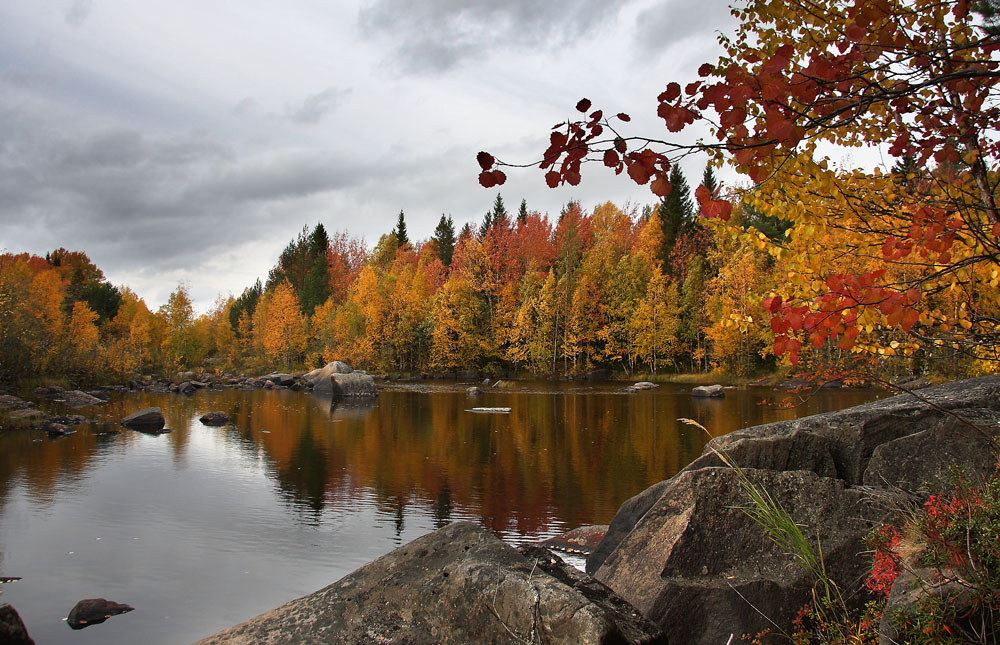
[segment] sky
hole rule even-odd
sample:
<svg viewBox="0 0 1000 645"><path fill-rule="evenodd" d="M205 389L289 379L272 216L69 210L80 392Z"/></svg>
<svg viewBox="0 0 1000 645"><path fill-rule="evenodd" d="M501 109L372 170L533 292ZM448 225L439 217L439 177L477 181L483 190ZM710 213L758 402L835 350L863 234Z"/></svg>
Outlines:
<svg viewBox="0 0 1000 645"><path fill-rule="evenodd" d="M4 0L0 5L0 252L44 254L59 247L86 252L114 285L127 285L156 310L183 281L200 313L207 311L218 296L236 295L270 270L284 247L304 228L322 222L330 234L343 231L372 247L404 211L410 239L428 239L442 214L451 216L457 225L481 221L498 193L478 186L476 152L486 150L509 163L538 161L552 125L577 116L573 106L584 96L607 113L628 112L633 118L627 133L668 136L656 114L656 97L670 80L693 81L698 65L719 55L715 33L732 29L733 21L723 0L369 0L365 1L169 0ZM584 169L582 185L548 189L539 169L510 170L500 192L511 213L526 199L528 208L555 218L565 203L577 199L586 210L604 202L640 206L655 201L649 190L596 165ZM694 157L681 165L692 186L699 182L705 161Z"/></svg>

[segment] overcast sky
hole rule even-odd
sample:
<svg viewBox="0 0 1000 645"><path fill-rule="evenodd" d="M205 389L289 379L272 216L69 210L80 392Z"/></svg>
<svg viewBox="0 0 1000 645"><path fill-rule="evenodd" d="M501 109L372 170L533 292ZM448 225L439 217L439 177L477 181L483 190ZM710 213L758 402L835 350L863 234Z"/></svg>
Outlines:
<svg viewBox="0 0 1000 645"><path fill-rule="evenodd" d="M0 250L43 254L59 247L86 252L113 284L130 286L155 310L182 279L188 284L197 309L205 312L219 294L237 294L272 267L282 249L303 227L322 222L330 232L345 231L372 246L404 210L411 239L428 239L441 214L451 214L457 225L482 219L498 192L478 186L475 153L485 149L510 162L535 161L546 146L549 127L574 115L573 106L584 96L608 112L627 111L633 116L632 132L667 136L655 113L655 98L669 80L691 80L699 64L716 56L715 33L733 24L723 0L370 0L365 2L304 0L286 2L198 0L4 0L0 5ZM556 216L564 203L577 198L588 209L601 202L644 204L653 201L649 191L596 166L585 169L582 186L548 189L539 170L511 171L501 194L512 211L524 197L530 209ZM692 185L701 177L703 159L682 165Z"/></svg>

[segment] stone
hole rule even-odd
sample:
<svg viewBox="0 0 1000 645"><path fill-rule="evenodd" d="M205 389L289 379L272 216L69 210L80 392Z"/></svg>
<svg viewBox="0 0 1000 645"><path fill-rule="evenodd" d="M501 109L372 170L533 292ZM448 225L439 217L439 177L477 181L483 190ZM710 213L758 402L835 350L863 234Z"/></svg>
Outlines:
<svg viewBox="0 0 1000 645"><path fill-rule="evenodd" d="M0 410L13 410L26 409L34 407L34 404L12 395L4 394L0 396Z"/></svg>
<svg viewBox="0 0 1000 645"><path fill-rule="evenodd" d="M7 604L0 604L0 643L7 645L34 645L34 641L28 634L27 629L19 615L11 605Z"/></svg>
<svg viewBox="0 0 1000 645"><path fill-rule="evenodd" d="M660 494L594 574L595 578L609 586L662 628L667 637L673 643L726 643L731 634L755 634L772 625L760 613L779 625L789 625L799 608L811 601L813 582L809 573L793 564L789 554L769 540L764 530L740 508L747 504L736 472L728 468L708 468L683 472L657 490ZM803 471L780 472L745 470L747 476L787 510L806 536L822 535L822 549L828 572L842 589L851 589L871 565L857 554L866 549L863 540L873 522L882 518L879 513L863 503L862 492L844 487L844 482Z"/></svg>
<svg viewBox="0 0 1000 645"><path fill-rule="evenodd" d="M812 381L805 379L796 377L787 379L781 382L776 386L778 389L789 390L799 390L811 388L815 385Z"/></svg>
<svg viewBox="0 0 1000 645"><path fill-rule="evenodd" d="M35 408L25 408L11 411L7 415L8 418L13 421L18 421L41 422L49 417L42 411Z"/></svg>
<svg viewBox="0 0 1000 645"><path fill-rule="evenodd" d="M602 584L585 577L544 549L527 547L520 552L472 522L457 522L417 539L370 563L329 586L199 642L203 644L298 643L498 643L666 643L656 628Z"/></svg>
<svg viewBox="0 0 1000 645"><path fill-rule="evenodd" d="M466 389L466 394L470 396L478 396L483 394L483 390L477 386L473 386Z"/></svg>
<svg viewBox="0 0 1000 645"><path fill-rule="evenodd" d="M658 384L646 381L641 381L643 382L638 382L630 386L636 390L649 390L654 389L659 387Z"/></svg>
<svg viewBox="0 0 1000 645"><path fill-rule="evenodd" d="M706 445L703 454L710 452L712 448L721 450L736 442L749 437L787 436L798 430L806 430L828 438L838 477L852 486L862 484L869 461L878 446L902 437L935 427L950 411L971 408L1000 410L1000 374L959 381L924 389L915 394L908 393L886 398L838 411L813 415L793 420L776 422L739 430L714 439ZM741 467L750 468L756 467L751 463L741 463Z"/></svg>
<svg viewBox="0 0 1000 645"><path fill-rule="evenodd" d="M374 383L374 379L370 375L356 373L346 374L334 373L328 377L315 382L313 390L314 394L325 396L370 397L377 396L377 390Z"/></svg>
<svg viewBox="0 0 1000 645"><path fill-rule="evenodd" d="M831 450L832 442L826 437L809 431L797 430L788 435L741 439L728 445L723 453L730 462L740 467L779 471L807 470L824 477L837 477L837 471ZM721 467L727 465L719 455L710 449L683 470L695 470L707 467Z"/></svg>
<svg viewBox="0 0 1000 645"><path fill-rule="evenodd" d="M699 386L692 388L692 397L719 398L723 398L725 395L723 386L716 384L717 385Z"/></svg>
<svg viewBox="0 0 1000 645"><path fill-rule="evenodd" d="M275 385L280 385L286 387L290 386L295 382L295 378L292 374L284 373L274 373L261 377Z"/></svg>
<svg viewBox="0 0 1000 645"><path fill-rule="evenodd" d="M63 400L69 407L77 408L102 404L107 402L103 400L85 392L77 390L65 391L58 395L54 400L58 401Z"/></svg>
<svg viewBox="0 0 1000 645"><path fill-rule="evenodd" d="M963 474L971 479L979 477L986 478L993 470L996 459L990 438L1000 434L1000 411L973 408L955 412L956 416L946 416L927 429L881 444L874 449L862 479L865 486L896 487L913 492L928 486L933 492L951 489L949 469L957 464L961 465Z"/></svg>
<svg viewBox="0 0 1000 645"><path fill-rule="evenodd" d="M321 380L324 380L334 374L349 374L353 372L352 368L345 363L338 361L332 361L322 368L315 369L303 375L304 380L315 385Z"/></svg>
<svg viewBox="0 0 1000 645"><path fill-rule="evenodd" d="M165 424L165 420L162 411L159 407L149 407L131 414L120 421L121 425L133 429L145 431L155 431L163 429Z"/></svg>
<svg viewBox="0 0 1000 645"><path fill-rule="evenodd" d="M127 613L135 609L128 605L106 600L102 598L81 600L73 607L68 616L67 623L72 629L82 629L91 625L103 623L112 616Z"/></svg>
<svg viewBox="0 0 1000 645"><path fill-rule="evenodd" d="M69 426L81 425L87 422L87 420L83 415L62 415L54 416L48 419L49 422L62 424Z"/></svg>
<svg viewBox="0 0 1000 645"><path fill-rule="evenodd" d="M588 555L597 547L608 531L608 525L586 525L546 539L540 545L544 547L569 553Z"/></svg>
<svg viewBox="0 0 1000 645"><path fill-rule="evenodd" d="M177 391L185 395L192 395L198 389L192 382L188 381L183 381L177 385Z"/></svg>
<svg viewBox="0 0 1000 645"><path fill-rule="evenodd" d="M64 436L75 433L75 430L71 430L68 426L59 423L55 423L50 420L43 424L42 429L46 431L50 437L57 437Z"/></svg>
<svg viewBox="0 0 1000 645"><path fill-rule="evenodd" d="M203 414L199 419L204 425L213 426L221 426L226 424L229 420L228 416L225 412L217 411L214 411Z"/></svg>

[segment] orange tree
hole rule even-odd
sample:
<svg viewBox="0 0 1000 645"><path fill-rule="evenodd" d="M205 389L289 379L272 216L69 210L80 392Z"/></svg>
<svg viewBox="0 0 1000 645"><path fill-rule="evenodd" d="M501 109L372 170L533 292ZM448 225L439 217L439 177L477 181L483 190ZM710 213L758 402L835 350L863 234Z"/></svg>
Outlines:
<svg viewBox="0 0 1000 645"><path fill-rule="evenodd" d="M716 164L728 164L748 179L749 188L718 196L701 187L696 193L703 217L729 221L736 200L793 224L784 240L758 239L788 273L780 288L761 299L775 337L773 350L796 363L803 348L834 346L839 352L941 356L948 352L969 356L981 372L998 367L1000 331L1000 214L996 204L1000 65L1000 36L990 18L996 1L940 0L750 0L733 12L740 22L734 34L719 36L725 54L698 69L700 79L685 86L671 81L657 98L657 113L670 133L680 133L697 122L708 123L713 138L690 144L659 137L629 135L627 113L607 115L584 98L575 106L583 116L556 126L539 163L549 186L579 183L582 164L596 161L663 196L670 192L669 171L676 159L697 151L709 152ZM832 147L873 147L897 160L893 172L835 167L821 154ZM479 182L488 188L505 182L505 163L481 151Z"/></svg>

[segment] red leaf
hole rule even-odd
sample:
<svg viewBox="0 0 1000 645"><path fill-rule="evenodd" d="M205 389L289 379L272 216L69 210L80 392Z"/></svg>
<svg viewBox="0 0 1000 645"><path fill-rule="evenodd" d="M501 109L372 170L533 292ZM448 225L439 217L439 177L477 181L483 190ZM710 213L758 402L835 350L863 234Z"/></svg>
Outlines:
<svg viewBox="0 0 1000 645"><path fill-rule="evenodd" d="M631 119L629 115L625 113L618 113L617 116L618 119L624 122L629 122Z"/></svg>
<svg viewBox="0 0 1000 645"><path fill-rule="evenodd" d="M704 63L699 67L698 72L699 77L706 77L712 74L715 68L709 63Z"/></svg>
<svg viewBox="0 0 1000 645"><path fill-rule="evenodd" d="M506 179L506 175L500 170L498 169L493 171L492 175L494 176L495 185L501 185L505 183Z"/></svg>
<svg viewBox="0 0 1000 645"><path fill-rule="evenodd" d="M559 184L560 180L560 176L558 172L553 170L545 174L545 180L547 184L550 188L556 188Z"/></svg>
<svg viewBox="0 0 1000 645"><path fill-rule="evenodd" d="M652 192L662 198L667 196L672 190L672 185L663 174L659 174L653 181L650 186Z"/></svg>
<svg viewBox="0 0 1000 645"><path fill-rule="evenodd" d="M493 156L485 151L482 151L477 154L477 160L483 171L489 170L494 164L495 160Z"/></svg>
<svg viewBox="0 0 1000 645"><path fill-rule="evenodd" d="M581 112L586 113L590 108L592 104L589 99L584 98L579 101L576 106L576 109Z"/></svg>
<svg viewBox="0 0 1000 645"><path fill-rule="evenodd" d="M493 188L496 184L496 180L492 172L484 171L479 174L479 183L485 188Z"/></svg>
<svg viewBox="0 0 1000 645"><path fill-rule="evenodd" d="M619 157L617 153L614 149L610 149L605 152L603 161L605 166L612 168L618 167L621 162Z"/></svg>
<svg viewBox="0 0 1000 645"><path fill-rule="evenodd" d="M614 146L617 151L623 154L627 151L627 144L625 140L620 137L615 139Z"/></svg>
<svg viewBox="0 0 1000 645"><path fill-rule="evenodd" d="M776 313L780 308L782 304L782 300L781 296L772 296L764 299L762 303L765 310L771 313Z"/></svg>
<svg viewBox="0 0 1000 645"><path fill-rule="evenodd" d="M668 102L677 99L681 93L681 87L677 82L672 82L667 85L666 90L662 93L658 97L661 102Z"/></svg>

